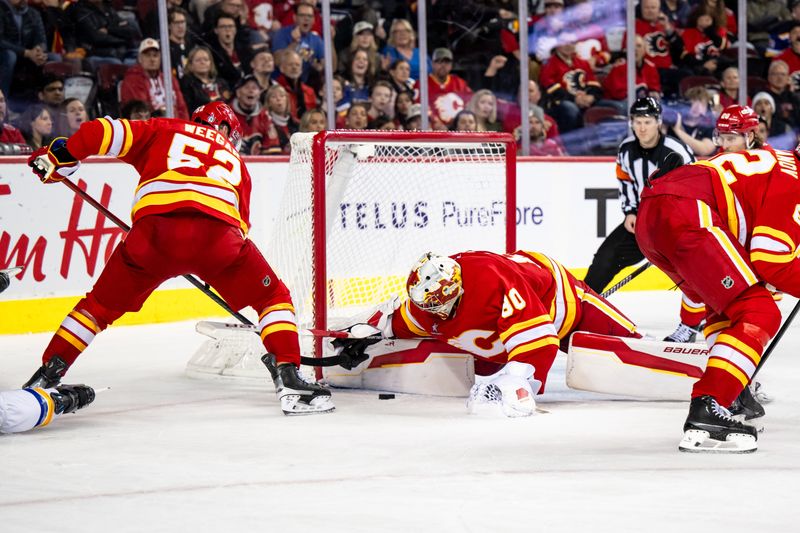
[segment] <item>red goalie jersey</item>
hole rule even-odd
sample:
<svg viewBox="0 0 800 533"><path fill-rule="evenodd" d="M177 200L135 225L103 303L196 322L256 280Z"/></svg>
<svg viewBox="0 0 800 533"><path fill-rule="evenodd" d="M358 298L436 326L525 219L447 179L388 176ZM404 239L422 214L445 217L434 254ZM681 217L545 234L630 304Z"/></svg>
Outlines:
<svg viewBox="0 0 800 533"><path fill-rule="evenodd" d="M198 210L240 228L246 234L249 228L249 206L251 187L251 178L238 153L226 136L211 128L174 119L154 119L143 121L101 118L83 124L77 133L68 138L67 147L72 155L80 160L91 155L111 155L135 167L141 177L135 194L132 216L134 222L145 215L165 213L188 208Z"/></svg>
<svg viewBox="0 0 800 533"><path fill-rule="evenodd" d="M461 267L463 295L447 320L422 310L408 300L392 315L393 335L400 338L429 337L439 339L474 355L502 363L513 360L531 364L535 367L535 378L544 384L560 345L575 329L620 336L639 336L632 322L605 300L576 279L559 263L543 254L519 251L509 255L500 255L488 252L465 252L451 256Z"/></svg>

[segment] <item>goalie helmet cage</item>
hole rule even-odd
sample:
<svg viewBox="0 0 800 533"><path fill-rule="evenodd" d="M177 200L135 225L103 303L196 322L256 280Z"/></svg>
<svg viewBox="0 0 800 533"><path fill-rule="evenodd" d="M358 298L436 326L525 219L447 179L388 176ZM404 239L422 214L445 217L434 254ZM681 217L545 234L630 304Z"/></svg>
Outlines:
<svg viewBox="0 0 800 533"><path fill-rule="evenodd" d="M300 328L331 329L346 324L342 321L404 292L406 278L414 262L426 251L450 254L467 249L512 252L516 244L516 207L515 142L509 133L419 132L336 130L293 135L289 173L273 230L266 248L268 260L290 289ZM317 356L321 355L321 338L312 349Z"/></svg>

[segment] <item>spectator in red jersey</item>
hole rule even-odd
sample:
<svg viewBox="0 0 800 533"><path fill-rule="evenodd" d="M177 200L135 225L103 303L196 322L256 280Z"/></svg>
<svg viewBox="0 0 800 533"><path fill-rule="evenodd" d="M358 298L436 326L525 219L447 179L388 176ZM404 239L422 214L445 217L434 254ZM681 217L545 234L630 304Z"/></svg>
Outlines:
<svg viewBox="0 0 800 533"><path fill-rule="evenodd" d="M722 73L720 85L721 86L720 99L720 104L723 109L733 105L738 104L739 90L739 72L737 67L732 66L725 69ZM747 105L752 107L752 103L750 97L748 96L747 101Z"/></svg>
<svg viewBox="0 0 800 533"><path fill-rule="evenodd" d="M180 81L181 90L187 105L187 109L196 109L200 106L213 101L219 100L226 101L231 98L232 92L226 81L218 77L216 67L213 61L211 50L203 46L199 46L192 49L189 53L185 69L185 75Z"/></svg>
<svg viewBox="0 0 800 533"><path fill-rule="evenodd" d="M683 74L676 69L674 65L681 56L684 47L682 39L669 19L661 10L660 0L641 0L640 7L640 17L636 21L636 34L642 36L645 43L646 57L658 68L664 93L668 95L672 95L677 93L679 81Z"/></svg>
<svg viewBox="0 0 800 533"><path fill-rule="evenodd" d="M601 94L602 90L589 64L577 56L573 37L562 33L562 43L555 47L550 58L544 65L540 73L540 81L546 92L547 110L555 118L562 134L579 128L583 125L582 112L594 105Z"/></svg>
<svg viewBox="0 0 800 533"><path fill-rule="evenodd" d="M474 113L477 122L475 131L486 132L498 132L503 131L502 125L497 119L497 99L491 91L486 89L482 89L474 93L466 108Z"/></svg>
<svg viewBox="0 0 800 533"><path fill-rule="evenodd" d="M256 78L261 86L265 89L275 83L272 78L273 73L275 70L275 63L274 56L267 47L263 46L255 50L250 62L250 66L252 73Z"/></svg>
<svg viewBox="0 0 800 533"><path fill-rule="evenodd" d="M327 129L327 117L324 111L318 108L307 111L301 118L299 128L299 132L319 132Z"/></svg>
<svg viewBox="0 0 800 533"><path fill-rule="evenodd" d="M158 41L148 38L142 41L139 47L138 64L127 70L122 81L120 103L122 104L133 99L143 100L149 104L153 116L164 116L166 112L166 92L161 65L160 47ZM174 108L176 117L185 120L189 120L189 114L177 79L173 73L172 78Z"/></svg>
<svg viewBox="0 0 800 533"><path fill-rule="evenodd" d="M0 89L0 143L9 144L25 145L26 143L25 139L20 130L12 125L6 122L7 112L7 105L4 93Z"/></svg>
<svg viewBox="0 0 800 533"><path fill-rule="evenodd" d="M790 46L773 60L784 61L789 67L789 74L791 81L791 86L793 91L800 91L800 22L796 22L791 28L789 32L789 38Z"/></svg>
<svg viewBox="0 0 800 533"><path fill-rule="evenodd" d="M718 70L720 52L729 46L725 26L719 26L712 13L708 7L697 7L691 14L688 21L689 27L683 31L684 50L681 59L681 63L698 75L714 75Z"/></svg>
<svg viewBox="0 0 800 533"><path fill-rule="evenodd" d="M89 117L84 105L79 98L66 98L61 105L61 114L64 118L64 122L67 128L67 136L74 134L84 122L88 121Z"/></svg>
<svg viewBox="0 0 800 533"><path fill-rule="evenodd" d="M432 122L439 121L446 127L451 123L457 112L465 108L466 103L472 95L472 91L465 80L459 76L451 73L453 66L453 54L448 48L437 48L432 55L432 69L428 79L428 99L432 116ZM415 93L419 95L420 84L418 80L415 86Z"/></svg>
<svg viewBox="0 0 800 533"><path fill-rule="evenodd" d="M636 84L635 92L637 99L648 96L661 97L661 85L658 71L653 63L645 57L645 44L643 38L637 34L635 38ZM627 97L628 93L627 82L627 60L623 58L615 63L603 84L604 98L599 104L617 107L621 115L627 115Z"/></svg>
<svg viewBox="0 0 800 533"><path fill-rule="evenodd" d="M554 139L547 138L545 131L544 113L541 107L537 106L532 106L529 111L530 156L561 156L566 155L560 144ZM517 142L518 149L521 149L522 145L521 138L522 129L520 125L513 133Z"/></svg>
<svg viewBox="0 0 800 533"><path fill-rule="evenodd" d="M348 110L345 123L345 128L350 129L363 130L367 128L368 124L368 107L366 103L361 102L357 102L352 104Z"/></svg>
<svg viewBox="0 0 800 533"><path fill-rule="evenodd" d="M290 112L290 106L288 94L282 86L278 85L273 85L264 93L263 98L265 110L268 114L276 132L276 139L271 141L272 146L277 145L283 153L289 153L291 148L290 141L290 137L299 130L299 125Z"/></svg>
<svg viewBox="0 0 800 533"><path fill-rule="evenodd" d="M274 80L287 91L289 100L292 119L297 122L299 117L307 110L317 107L317 99L314 90L309 86L302 82L301 78L302 72L302 60L299 54L295 50L287 49L280 52L279 69L279 74Z"/></svg>

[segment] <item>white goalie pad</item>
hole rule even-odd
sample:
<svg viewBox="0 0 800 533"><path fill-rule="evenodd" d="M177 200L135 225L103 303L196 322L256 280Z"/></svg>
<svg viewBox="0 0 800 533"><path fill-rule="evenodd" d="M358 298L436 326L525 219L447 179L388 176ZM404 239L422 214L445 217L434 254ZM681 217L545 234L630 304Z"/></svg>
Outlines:
<svg viewBox="0 0 800 533"><path fill-rule="evenodd" d="M457 397L467 397L474 381L474 361L472 355L444 343L428 339L411 340L401 339L381 341L368 347L365 352L370 358L351 371L338 367L323 367L323 377L325 382L335 387L377 390L391 392Z"/></svg>
<svg viewBox="0 0 800 533"><path fill-rule="evenodd" d="M706 366L709 350L704 343L675 343L655 340L624 338L576 331L572 336L568 352L566 375L566 384L574 389L655 400L689 400L693 384L702 376Z"/></svg>
<svg viewBox="0 0 800 533"><path fill-rule="evenodd" d="M201 321L196 326L197 331L209 337L198 349L186 365L186 373L189 377L201 379L229 378L236 379L240 378L266 380L271 383L271 379L267 370L259 358L267 352L254 326L207 321Z"/></svg>

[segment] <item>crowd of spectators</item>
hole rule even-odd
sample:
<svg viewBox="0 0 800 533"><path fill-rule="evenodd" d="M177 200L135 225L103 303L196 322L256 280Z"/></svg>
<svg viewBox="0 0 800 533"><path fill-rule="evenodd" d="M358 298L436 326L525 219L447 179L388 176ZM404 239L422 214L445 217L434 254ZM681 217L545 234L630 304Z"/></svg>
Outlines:
<svg viewBox="0 0 800 533"><path fill-rule="evenodd" d="M0 144L39 147L55 136L71 134L88 118L105 115L142 119L166 114L167 90L161 67L161 47L169 45L175 115L186 119L195 107L216 99L230 103L245 128L245 154L287 154L291 134L325 129L329 112L335 114L336 128L413 129L421 127L420 72L423 61L428 70L429 125L434 130L511 132L519 139L522 119L519 106L520 60L528 61L531 155L577 155L613 152L627 129L625 0L529 0L528 50L519 51L517 0L427 0L429 58L421 56L417 38L415 0L332 0L335 110L324 105L324 51L321 13L316 0L168 0L168 43L161 43L155 0L0 0ZM724 106L738 101L736 1L717 0L640 0L636 10L636 94L659 97L665 109L663 126L703 157L717 150L711 139L716 117ZM794 146L800 125L800 0L749 0L747 14L748 100L760 115L771 143L779 147Z"/></svg>

